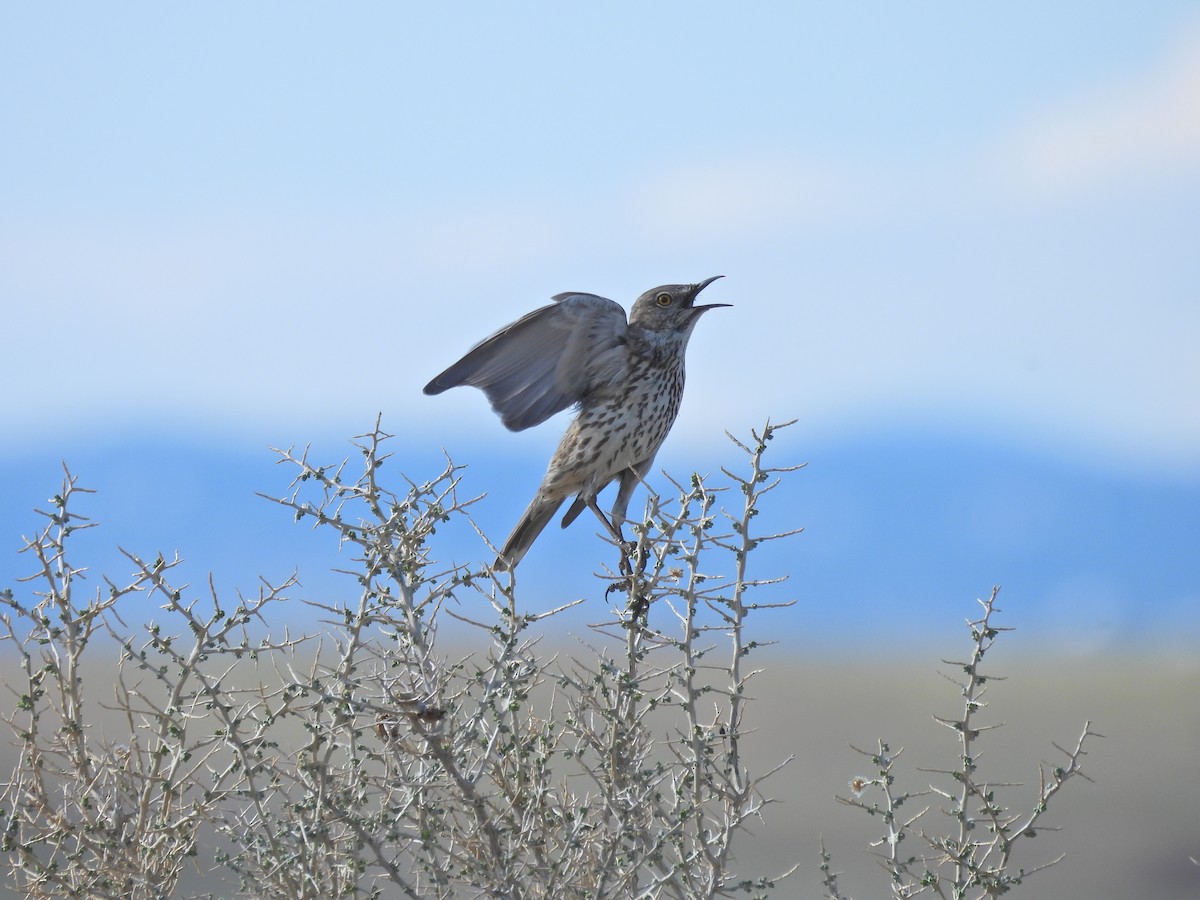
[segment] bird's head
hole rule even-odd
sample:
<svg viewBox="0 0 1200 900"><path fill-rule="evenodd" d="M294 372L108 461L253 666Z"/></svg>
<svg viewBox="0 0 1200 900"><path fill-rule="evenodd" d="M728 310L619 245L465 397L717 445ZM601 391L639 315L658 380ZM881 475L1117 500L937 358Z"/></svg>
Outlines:
<svg viewBox="0 0 1200 900"><path fill-rule="evenodd" d="M714 276L695 284L679 284L659 286L645 292L634 302L630 314L630 325L638 325L653 331L689 331L701 314L710 309L731 305L723 303L696 305L695 300L703 289L722 276Z"/></svg>

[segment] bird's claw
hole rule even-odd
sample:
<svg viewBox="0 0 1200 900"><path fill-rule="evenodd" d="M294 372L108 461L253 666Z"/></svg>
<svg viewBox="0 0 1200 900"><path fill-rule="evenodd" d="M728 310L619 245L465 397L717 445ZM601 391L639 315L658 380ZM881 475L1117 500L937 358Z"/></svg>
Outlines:
<svg viewBox="0 0 1200 900"><path fill-rule="evenodd" d="M622 575L628 577L634 574L633 560L637 559L638 564L637 569L639 573L645 569L645 558L639 558L637 554L638 542L621 539L617 544L620 554L619 568Z"/></svg>

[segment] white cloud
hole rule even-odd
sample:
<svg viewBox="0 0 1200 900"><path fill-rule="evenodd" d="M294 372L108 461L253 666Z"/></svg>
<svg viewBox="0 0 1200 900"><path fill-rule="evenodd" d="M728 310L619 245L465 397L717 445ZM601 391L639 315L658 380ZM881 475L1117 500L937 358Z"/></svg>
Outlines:
<svg viewBox="0 0 1200 900"><path fill-rule="evenodd" d="M650 240L744 242L781 228L829 230L844 227L911 225L916 221L978 215L1010 204L1012 200L1051 202L1065 193L1102 191L1128 183L1136 187L1153 178L1174 179L1200 172L1200 23L1177 37L1158 60L1125 81L1098 85L1084 95L1048 104L981 146L946 145L920 159L901 162L882 157L854 164L839 160L790 155L781 151L754 151L717 158L691 160L636 185L627 199L635 227Z"/></svg>
<svg viewBox="0 0 1200 900"><path fill-rule="evenodd" d="M1111 84L1065 107L1045 112L1018 132L1006 149L1019 177L1027 187L1039 191L1080 190L1120 180L1169 176L1200 170L1200 27L1194 27L1178 38L1158 64L1126 84Z"/></svg>
<svg viewBox="0 0 1200 900"><path fill-rule="evenodd" d="M862 182L847 168L827 161L799 160L778 154L719 160L699 161L670 170L636 186L630 200L636 227L655 239L669 238L687 241L719 235L737 235L742 239L776 229L780 224L821 225L861 216L867 199L855 187Z"/></svg>

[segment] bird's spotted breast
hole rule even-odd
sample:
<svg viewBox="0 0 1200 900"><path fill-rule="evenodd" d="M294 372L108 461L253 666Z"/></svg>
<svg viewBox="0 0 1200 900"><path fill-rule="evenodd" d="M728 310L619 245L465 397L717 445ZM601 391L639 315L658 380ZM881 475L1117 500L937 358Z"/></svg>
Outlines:
<svg viewBox="0 0 1200 900"><path fill-rule="evenodd" d="M571 492L583 489L585 485L601 486L626 469L653 456L664 441L679 411L684 381L683 366L639 356L621 389L584 405L562 441L550 465L550 473L556 489Z"/></svg>

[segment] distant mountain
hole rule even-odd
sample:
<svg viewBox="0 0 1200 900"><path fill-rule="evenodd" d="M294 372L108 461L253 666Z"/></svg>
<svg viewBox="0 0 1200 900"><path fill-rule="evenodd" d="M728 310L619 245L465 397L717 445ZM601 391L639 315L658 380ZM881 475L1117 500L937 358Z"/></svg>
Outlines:
<svg viewBox="0 0 1200 900"><path fill-rule="evenodd" d="M809 463L772 494L755 524L763 533L801 527L805 533L761 548L752 559L759 577L790 575L787 585L769 590L762 599L798 601L786 611L763 612L759 627L814 650L836 652L946 634L973 612L971 602L999 582L1007 623L1021 629L1024 641L1076 654L1124 645L1182 646L1200 636L1197 548L1200 544L1200 483L1094 471L979 441L881 433L844 442L806 443L788 433L772 449L775 464ZM236 452L143 440L62 450L81 485L99 490L75 506L103 526L75 535L76 564L91 567L91 584L99 586L101 571L117 580L131 569L117 546L145 555L180 552L193 589L204 592L210 571L220 591L257 592L258 575L277 583L298 569L302 586L295 594L325 601L354 598L356 585L329 569L347 564L332 539L254 493L286 494L292 473L267 451ZM574 629L597 618L605 587L590 574L615 561L587 514L568 530L547 529L518 571L521 595L532 610L583 596L592 600L559 622ZM493 541L501 541L537 486L548 452L517 460L490 442L449 447L463 470L461 495L488 494L471 512ZM34 559L17 554L21 539L43 524L30 510L58 491L62 473L57 458L9 456L0 497L0 586L27 591L15 579L34 570ZM669 440L659 465L685 481L693 468L716 474L709 484L725 481L718 468L742 469L741 453L731 446L690 448ZM399 491L406 488L400 474L424 480L445 465L437 449L402 438L381 476ZM465 522L438 531L435 557L469 563L493 558ZM330 441L311 451L323 463L351 456L349 444ZM670 484L656 471L651 481L665 496ZM299 602L293 608L298 622L314 618ZM722 502L736 506L741 495L728 493Z"/></svg>

